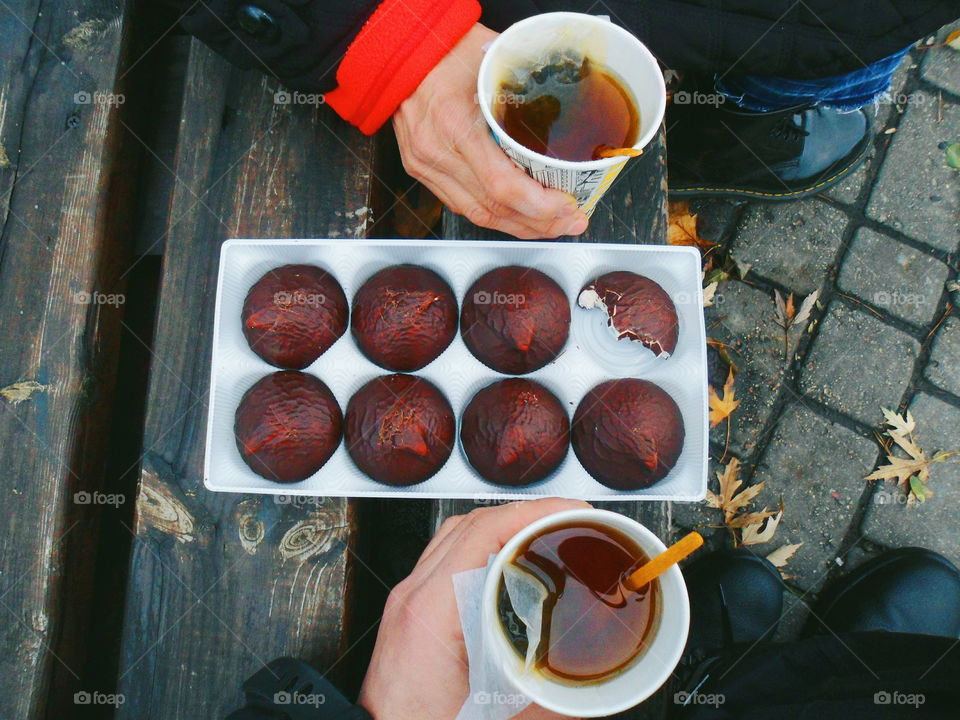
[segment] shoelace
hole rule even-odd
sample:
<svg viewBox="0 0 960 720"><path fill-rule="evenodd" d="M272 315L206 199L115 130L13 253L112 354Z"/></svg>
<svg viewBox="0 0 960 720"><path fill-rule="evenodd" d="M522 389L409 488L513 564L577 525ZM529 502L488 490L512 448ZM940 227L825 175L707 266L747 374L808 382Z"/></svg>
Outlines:
<svg viewBox="0 0 960 720"><path fill-rule="evenodd" d="M802 142L804 138L811 134L802 127L804 123L804 116L800 113L793 114L784 116L775 124L770 128L770 135L775 138L789 142Z"/></svg>

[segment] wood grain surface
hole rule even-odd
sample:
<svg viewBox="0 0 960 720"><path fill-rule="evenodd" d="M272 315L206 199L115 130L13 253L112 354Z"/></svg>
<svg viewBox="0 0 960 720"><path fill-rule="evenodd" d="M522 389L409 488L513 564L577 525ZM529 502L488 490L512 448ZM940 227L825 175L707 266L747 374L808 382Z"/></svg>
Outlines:
<svg viewBox="0 0 960 720"><path fill-rule="evenodd" d="M221 494L204 490L202 471L216 277L220 244L229 237L363 237L367 231L373 142L339 121L325 108L275 103L276 81L256 72L239 72L196 41L190 49L181 113L181 128L172 169L178 179L170 205L148 404L133 551L119 672L119 688L126 698L116 717L140 720L169 720L222 717L242 704L239 683L278 655L298 655L336 679L348 632L354 506L344 499L300 503L282 497Z"/></svg>
<svg viewBox="0 0 960 720"><path fill-rule="evenodd" d="M57 715L65 699L84 686L83 645L97 640L89 636L93 554L105 505L93 498L102 483L108 436L106 429L114 381L122 316L120 269L126 253L117 238L127 215L109 201L127 180L118 121L127 33L127 9L124 2L104 0L4 2L0 14L0 384L0 583L0 718L33 719Z"/></svg>

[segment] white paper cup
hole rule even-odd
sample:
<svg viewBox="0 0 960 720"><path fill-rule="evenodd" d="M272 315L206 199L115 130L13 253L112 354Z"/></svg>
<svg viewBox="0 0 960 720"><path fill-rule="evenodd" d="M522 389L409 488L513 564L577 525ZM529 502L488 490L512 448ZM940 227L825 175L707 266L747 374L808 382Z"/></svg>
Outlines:
<svg viewBox="0 0 960 720"><path fill-rule="evenodd" d="M496 38L487 49L479 70L477 96L482 111L496 141L508 156L544 186L572 193L585 215L591 215L600 199L626 164L629 158L617 157L585 162L573 162L556 159L531 151L508 136L493 117L493 101L508 70L535 67L538 61L556 51L573 51L611 69L625 84L636 102L640 118L638 140L633 147L642 150L652 139L660 127L665 110L666 94L663 76L653 55L635 36L606 19L581 13L553 12L530 17L511 26Z"/></svg>
<svg viewBox="0 0 960 720"><path fill-rule="evenodd" d="M642 702L658 690L669 677L679 661L687 640L690 617L687 590L679 568L675 565L658 578L657 617L645 640L646 646L627 667L611 678L598 683L578 685L568 685L552 680L540 672L524 670L524 660L510 643L498 615L498 595L503 567L529 539L552 527L580 522L607 525L634 540L649 558L664 552L666 547L654 534L639 523L618 513L596 509L575 509L549 515L531 524L510 539L494 560L486 577L481 604L484 652L515 692L551 711L574 717L602 717L624 711Z"/></svg>

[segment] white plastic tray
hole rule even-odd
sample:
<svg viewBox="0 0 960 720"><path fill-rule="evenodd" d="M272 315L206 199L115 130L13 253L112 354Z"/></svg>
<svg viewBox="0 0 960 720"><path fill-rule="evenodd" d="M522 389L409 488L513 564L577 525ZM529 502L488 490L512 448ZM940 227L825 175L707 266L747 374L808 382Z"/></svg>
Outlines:
<svg viewBox="0 0 960 720"><path fill-rule="evenodd" d="M321 239L259 240L232 239L222 245L217 292L204 471L206 487L212 491L317 496L460 498L486 500L560 496L590 500L618 499L696 501L705 497L708 449L706 344L702 302L700 256L694 248L620 244L443 240L430 241ZM523 376L540 382L557 395L571 416L585 393L600 382L617 377L639 377L655 382L672 395L682 412L686 435L681 457L668 476L650 488L627 492L610 489L594 480L582 467L571 447L562 465L545 481L523 488L505 488L485 481L472 469L458 445L440 472L420 484L396 489L368 478L354 465L343 443L320 471L299 483L279 484L260 477L243 463L234 439L234 414L244 392L261 377L277 370L250 351L241 329L241 306L250 287L269 269L290 263L309 263L324 268L340 281L349 303L359 286L378 269L398 263L412 263L431 268L447 280L461 304L466 289L480 275L499 266L515 264L537 268L556 280L570 298L572 322L567 348L552 364ZM599 275L614 270L632 270L658 282L673 298L679 317L679 339L674 355L660 360L637 342L616 340L603 310L582 310L576 302L580 289ZM505 376L490 369L473 357L458 335L443 355L416 373L434 383L446 394L458 419L475 391ZM344 410L352 394L372 378L389 372L366 359L356 347L349 330L306 371L325 381Z"/></svg>

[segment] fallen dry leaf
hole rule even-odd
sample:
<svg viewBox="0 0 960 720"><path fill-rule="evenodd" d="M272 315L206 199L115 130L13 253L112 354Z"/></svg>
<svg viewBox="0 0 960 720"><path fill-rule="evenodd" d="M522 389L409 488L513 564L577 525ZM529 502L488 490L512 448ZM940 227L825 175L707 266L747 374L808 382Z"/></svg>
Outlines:
<svg viewBox="0 0 960 720"><path fill-rule="evenodd" d="M714 303L714 297L719 283L715 281L709 284L703 288L703 307L711 307Z"/></svg>
<svg viewBox="0 0 960 720"><path fill-rule="evenodd" d="M865 478L869 480L896 479L897 485L908 488L910 504L917 501L923 502L934 494L927 486L931 464L942 462L953 456L960 455L960 451L938 451L929 459L912 437L917 423L909 411L904 416L882 407L886 427L884 434L910 457L904 458L891 452L887 453L887 464L881 466Z"/></svg>
<svg viewBox="0 0 960 720"><path fill-rule="evenodd" d="M775 302L776 308L775 315L777 324L785 330L789 330L795 325L802 325L807 322L814 307L819 297L819 290L813 292L802 301L799 311L795 310L794 297L791 292L785 301L779 290L775 290Z"/></svg>
<svg viewBox="0 0 960 720"><path fill-rule="evenodd" d="M721 493L717 495L708 489L707 494L707 504L724 512L725 522L731 521L738 512L748 504L764 488L764 483L759 483L738 493L737 491L743 483L739 478L740 464L738 458L732 458L722 472L716 472Z"/></svg>
<svg viewBox="0 0 960 720"><path fill-rule="evenodd" d="M16 383L0 389L0 395L10 402L15 405L27 400L36 392L43 392L49 387L31 380Z"/></svg>
<svg viewBox="0 0 960 720"><path fill-rule="evenodd" d="M761 482L741 490L742 482L739 478L740 464L738 458L731 458L729 463L722 470L716 473L719 483L719 495L707 489L706 504L723 512L725 525L731 533L735 545L752 545L769 541L774 535L784 512L782 501L778 510L772 511L766 508L760 511L742 512L765 487L765 483Z"/></svg>
<svg viewBox="0 0 960 720"><path fill-rule="evenodd" d="M735 399L734 378L732 367L728 373L728 377L723 387L723 395L722 399L710 385L709 390L710 424L713 428L725 419L728 419L731 414L739 405L739 401Z"/></svg>
<svg viewBox="0 0 960 720"><path fill-rule="evenodd" d="M772 539L783 516L783 510L781 510L775 515L760 521L747 525L741 529L741 541L744 546L759 544L766 542Z"/></svg>
<svg viewBox="0 0 960 720"><path fill-rule="evenodd" d="M772 563L776 567L780 568L784 567L796 552L804 543L800 543L784 545L767 555L766 559Z"/></svg>
<svg viewBox="0 0 960 720"><path fill-rule="evenodd" d="M690 212L689 202L685 201L669 202L668 208L669 218L667 237L667 244L678 246L693 246L705 251L716 243L714 243L701 237L697 230L697 215Z"/></svg>

